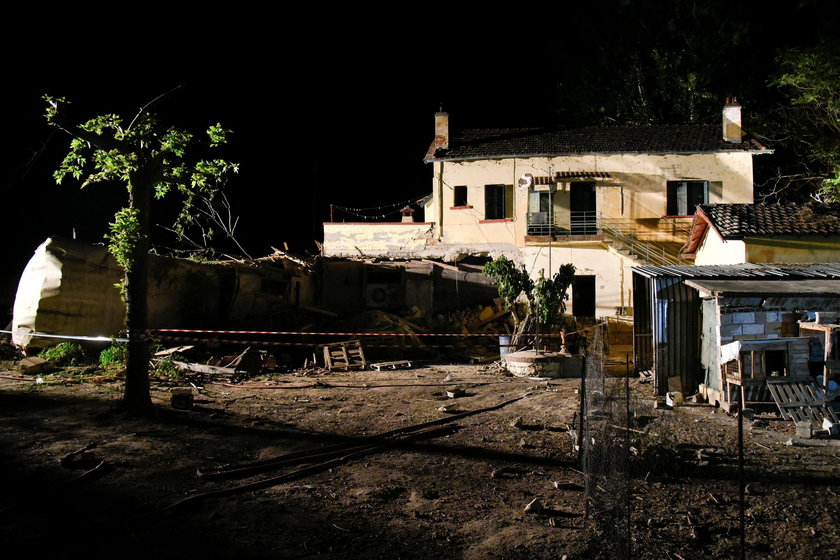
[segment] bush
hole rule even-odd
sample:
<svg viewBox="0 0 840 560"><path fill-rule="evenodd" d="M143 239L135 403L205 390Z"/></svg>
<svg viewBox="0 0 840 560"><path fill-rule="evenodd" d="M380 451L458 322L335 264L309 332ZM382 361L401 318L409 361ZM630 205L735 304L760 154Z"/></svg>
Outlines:
<svg viewBox="0 0 840 560"><path fill-rule="evenodd" d="M39 357L49 361L56 366L61 367L82 365L87 362L87 357L83 348L79 344L70 342L62 342L55 346L46 348L39 353Z"/></svg>
<svg viewBox="0 0 840 560"><path fill-rule="evenodd" d="M158 361L155 367L155 374L162 377L166 377L172 379L179 379L183 377L182 373L176 364L173 356L166 356Z"/></svg>
<svg viewBox="0 0 840 560"><path fill-rule="evenodd" d="M99 358L100 364L104 367L122 367L125 365L127 357L127 346L124 344L114 344L101 351Z"/></svg>

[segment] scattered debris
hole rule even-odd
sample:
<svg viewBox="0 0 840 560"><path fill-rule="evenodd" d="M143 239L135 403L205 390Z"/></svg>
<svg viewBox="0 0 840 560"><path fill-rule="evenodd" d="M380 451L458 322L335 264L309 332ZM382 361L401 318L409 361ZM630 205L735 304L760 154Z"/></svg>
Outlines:
<svg viewBox="0 0 840 560"><path fill-rule="evenodd" d="M370 364L371 369L378 371L382 371L384 369L389 369L393 370L400 369L410 369L412 366L411 362L407 360L399 360L397 361L382 362L374 363Z"/></svg>
<svg viewBox="0 0 840 560"><path fill-rule="evenodd" d="M500 468L492 470L490 474L490 478L494 479L511 478L517 478L523 474L521 470L511 467L500 467Z"/></svg>
<svg viewBox="0 0 840 560"><path fill-rule="evenodd" d="M796 430L796 438L808 438L812 437L813 433L813 428L811 422L806 420L807 421L799 421L795 422Z"/></svg>
<svg viewBox="0 0 840 560"><path fill-rule="evenodd" d="M155 356L160 357L169 356L178 353L184 353L194 348L194 345L187 345L185 346L180 346L168 348L154 353Z"/></svg>
<svg viewBox="0 0 840 560"><path fill-rule="evenodd" d="M456 387L446 391L447 397L451 399L463 397L466 395L466 390L460 387Z"/></svg>
<svg viewBox="0 0 840 560"><path fill-rule="evenodd" d="M59 459L59 464L63 467L73 469L89 469L97 465L101 462L95 455L92 449L96 447L96 443L90 443L80 448L65 455Z"/></svg>
<svg viewBox="0 0 840 560"><path fill-rule="evenodd" d="M538 514L542 512L544 508L540 499L536 498L530 502L525 506L524 511L526 513L531 513Z"/></svg>
<svg viewBox="0 0 840 560"><path fill-rule="evenodd" d="M23 374L34 374L48 371L52 368L52 364L48 361L42 358L35 356L25 358L18 363L18 364Z"/></svg>
<svg viewBox="0 0 840 560"><path fill-rule="evenodd" d="M178 367L182 369L196 373L215 375L234 376L236 372L235 368L217 366L194 363L190 363L178 361L172 362Z"/></svg>
<svg viewBox="0 0 840 560"><path fill-rule="evenodd" d="M562 490L573 490L580 491L585 489L585 487L577 483L569 481L553 481L552 485L553 485L555 489Z"/></svg>
<svg viewBox="0 0 840 560"><path fill-rule="evenodd" d="M194 403L194 397L192 388L187 388L182 387L178 388L173 388L170 390L171 396L171 408L187 410L192 408Z"/></svg>

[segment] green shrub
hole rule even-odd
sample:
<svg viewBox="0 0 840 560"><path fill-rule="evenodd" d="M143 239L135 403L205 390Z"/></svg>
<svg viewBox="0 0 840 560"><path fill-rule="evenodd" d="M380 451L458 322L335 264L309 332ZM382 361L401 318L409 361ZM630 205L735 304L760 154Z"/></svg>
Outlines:
<svg viewBox="0 0 840 560"><path fill-rule="evenodd" d="M155 367L155 374L162 377L166 377L172 379L179 379L183 377L182 373L176 364L173 356L166 356L158 361Z"/></svg>
<svg viewBox="0 0 840 560"><path fill-rule="evenodd" d="M102 350L99 357L100 363L103 367L122 367L125 365L127 358L127 346L124 344L114 344Z"/></svg>
<svg viewBox="0 0 840 560"><path fill-rule="evenodd" d="M61 367L81 365L87 362L87 357L83 348L79 344L70 342L62 342L55 346L46 348L39 353L39 357L49 361L56 366Z"/></svg>

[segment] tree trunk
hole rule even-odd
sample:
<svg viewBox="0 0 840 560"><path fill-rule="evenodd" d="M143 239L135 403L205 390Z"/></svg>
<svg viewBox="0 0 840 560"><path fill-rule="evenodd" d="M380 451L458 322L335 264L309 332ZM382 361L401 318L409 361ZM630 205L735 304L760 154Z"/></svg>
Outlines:
<svg viewBox="0 0 840 560"><path fill-rule="evenodd" d="M153 410L150 395L149 373L148 306L147 299L148 291L150 199L155 175L153 166L149 166L132 173L129 186L130 194L129 206L138 210L139 229L136 241L125 276L126 324L128 335L128 350L125 387L123 402L127 411L131 413L143 414Z"/></svg>

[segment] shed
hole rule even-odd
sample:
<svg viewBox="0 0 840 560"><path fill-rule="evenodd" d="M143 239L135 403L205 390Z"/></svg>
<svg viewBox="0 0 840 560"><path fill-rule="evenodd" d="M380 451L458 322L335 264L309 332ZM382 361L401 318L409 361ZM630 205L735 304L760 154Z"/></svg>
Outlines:
<svg viewBox="0 0 840 560"><path fill-rule="evenodd" d="M724 394L725 384L721 382L720 347L732 342L771 340L798 336L798 321L809 312L840 310L840 264L774 265L745 263L733 265L634 267L634 353L637 371L653 370L656 392L662 394L667 391L669 378L679 378L683 391L704 391L711 401L727 402Z"/></svg>

